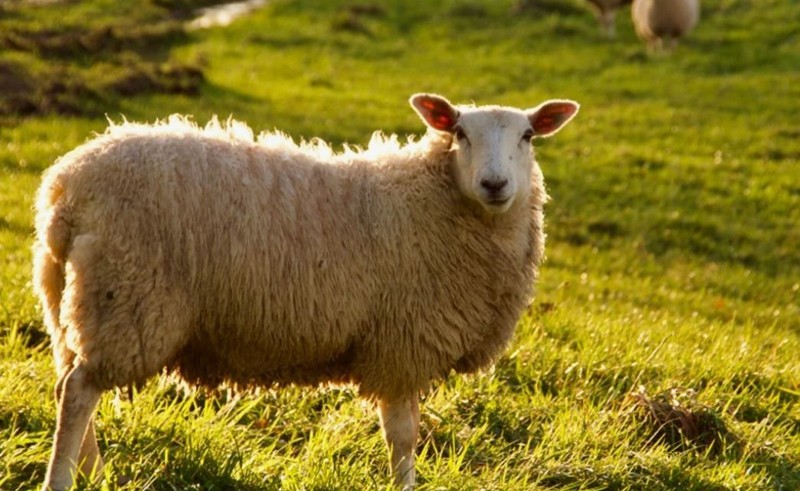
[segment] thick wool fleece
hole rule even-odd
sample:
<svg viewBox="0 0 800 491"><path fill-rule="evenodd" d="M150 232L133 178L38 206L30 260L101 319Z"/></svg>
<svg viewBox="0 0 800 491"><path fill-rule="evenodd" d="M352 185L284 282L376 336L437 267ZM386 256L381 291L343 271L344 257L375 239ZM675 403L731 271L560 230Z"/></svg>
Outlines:
<svg viewBox="0 0 800 491"><path fill-rule="evenodd" d="M393 398L415 393L452 370L470 372L490 364L508 343L520 314L530 299L544 244L542 205L546 198L540 169L534 164L530 201L516 204L504 215L490 216L459 193L452 179L451 136L432 134L402 146L395 137L375 136L366 150L348 149L337 155L321 141L297 145L281 134L264 134L255 141L249 128L239 123L211 123L204 129L178 117L156 125L121 124L67 154L46 172L37 202L34 282L44 307L60 374L66 373L76 356L88 370L93 383L103 389L140 382L169 366L190 382L214 386L225 381L236 384L353 382L366 397Z"/></svg>
<svg viewBox="0 0 800 491"><path fill-rule="evenodd" d="M636 32L640 39L650 43L655 43L663 39L674 40L683 36L693 29L699 20L700 12L699 0L635 0L632 9L632 19Z"/></svg>

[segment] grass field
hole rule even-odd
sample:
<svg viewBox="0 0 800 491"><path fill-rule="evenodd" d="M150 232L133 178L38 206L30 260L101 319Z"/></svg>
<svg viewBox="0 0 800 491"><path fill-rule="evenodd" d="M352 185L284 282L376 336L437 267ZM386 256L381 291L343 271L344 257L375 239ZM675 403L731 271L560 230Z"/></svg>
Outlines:
<svg viewBox="0 0 800 491"><path fill-rule="evenodd" d="M702 21L690 38L671 54L650 55L635 38L627 14L619 15L617 40L605 40L583 1L402 0L368 3L343 0L278 0L225 28L185 32L180 27L188 0L88 0L38 7L18 2L0 3L0 491L35 489L44 477L54 427L53 372L46 335L30 284L33 197L41 172L58 156L105 128L107 119L152 120L180 111L204 123L213 113L246 121L257 131L279 128L297 137L321 136L336 143L366 143L372 130L410 134L424 129L405 101L415 91L439 92L454 101L532 106L547 98L573 98L583 105L577 120L537 151L553 199L547 206L548 253L535 301L521 320L512 346L493 371L470 377L453 377L424 397L418 465L419 489L698 490L800 490L800 15L796 0L704 0ZM256 393L186 393L166 376L147 385L130 400L121 393L104 396L98 414L99 441L107 460L105 482L80 489L114 489L122 476L134 490L387 489L388 464L373 409L350 388L264 390Z"/></svg>

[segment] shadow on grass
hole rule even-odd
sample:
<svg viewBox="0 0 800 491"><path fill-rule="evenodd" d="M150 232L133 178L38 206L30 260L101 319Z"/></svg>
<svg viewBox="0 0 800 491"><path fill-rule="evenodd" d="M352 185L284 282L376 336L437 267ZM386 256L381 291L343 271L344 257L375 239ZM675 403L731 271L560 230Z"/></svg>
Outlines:
<svg viewBox="0 0 800 491"><path fill-rule="evenodd" d="M15 118L47 114L95 116L114 110L120 97L128 97L139 94L158 93L197 95L204 78L202 66L177 61L171 57L171 49L191 41L182 23L171 18L165 9L162 19L136 23L134 19L123 18L75 27L32 27L15 24L13 15L0 18L0 45L9 55L4 59L0 58L0 124L13 123ZM26 12L33 16L39 11L34 9Z"/></svg>
<svg viewBox="0 0 800 491"><path fill-rule="evenodd" d="M699 464L700 455L688 458L690 462L681 461L669 466L662 463L642 463L638 461L630 466L610 468L599 468L589 465L562 465L546 470L543 476L536 483L543 487L557 489L639 490L643 491L656 489L690 491L726 491L732 488L716 480L701 477L692 468ZM760 469L766 476L765 486L769 489L800 489L800 464L782 456L757 456L744 462L752 469ZM736 463L742 461L732 456L729 461Z"/></svg>
<svg viewBox="0 0 800 491"><path fill-rule="evenodd" d="M0 216L0 231L5 230L15 234L16 235L24 237L28 237L32 235L34 231L32 226L24 226L14 222L9 221L4 217ZM5 166L1 166L5 170L18 170L17 168L11 169L6 169Z"/></svg>
<svg viewBox="0 0 800 491"><path fill-rule="evenodd" d="M673 468L653 469L639 465L627 471L614 471L602 469L597 469L591 466L568 466L564 465L549 469L537 483L544 488L563 489L601 489L607 491L669 489L685 491L728 491L728 487L700 478L685 470Z"/></svg>
<svg viewBox="0 0 800 491"><path fill-rule="evenodd" d="M660 261L676 258L696 257L704 262L743 266L773 277L788 274L794 265L800 264L800 236L780 208L781 202L773 197L761 196L747 196L742 182L730 180L731 189L722 189L710 176L708 182L700 180L693 181L676 171L654 169L647 172L661 174L653 177L627 176L610 177L608 184L574 181L568 185L550 178L551 193L559 198L559 207L550 204L548 235L554 243L562 242L575 246L607 250L633 247L640 253L652 256ZM615 185L615 178L628 183L623 189ZM785 188L774 192L793 194L792 188ZM673 180L668 185L663 182L667 179Z"/></svg>

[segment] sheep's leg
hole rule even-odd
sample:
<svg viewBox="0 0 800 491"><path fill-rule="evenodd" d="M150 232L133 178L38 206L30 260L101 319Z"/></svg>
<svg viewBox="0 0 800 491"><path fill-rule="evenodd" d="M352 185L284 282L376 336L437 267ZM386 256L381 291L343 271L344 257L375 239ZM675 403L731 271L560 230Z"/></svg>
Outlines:
<svg viewBox="0 0 800 491"><path fill-rule="evenodd" d="M616 36L615 21L616 13L614 9L600 14L601 23L602 29L605 35L610 39L614 39Z"/></svg>
<svg viewBox="0 0 800 491"><path fill-rule="evenodd" d="M78 363L66 377L63 383L58 410L57 426L53 450L45 481L44 490L60 491L69 489L73 484L81 448L83 442L95 408L101 395L101 390L91 384L87 377L86 369ZM93 430L91 438L94 440Z"/></svg>
<svg viewBox="0 0 800 491"><path fill-rule="evenodd" d="M94 419L92 418L85 433L79 454L79 459L81 472L86 476L100 476L103 465L103 461L98 448L95 432ZM60 351L56 350L55 346L60 346L56 343L54 348L56 363L59 376L55 389L55 401L60 404L66 379L73 367L75 354L65 349Z"/></svg>
<svg viewBox="0 0 800 491"><path fill-rule="evenodd" d="M102 474L103 460L100 454L95 433L94 417L89 422L81 447L79 454L80 469L83 474L88 477L93 476L98 477Z"/></svg>
<svg viewBox="0 0 800 491"><path fill-rule="evenodd" d="M414 452L419 430L419 412L418 397L415 393L412 397L393 400L380 400L378 409L385 440L388 446L390 455L395 484L404 490L412 490L415 483Z"/></svg>
<svg viewBox="0 0 800 491"><path fill-rule="evenodd" d="M666 47L667 51L673 52L677 47L678 45L678 38L674 36L670 36L667 38Z"/></svg>

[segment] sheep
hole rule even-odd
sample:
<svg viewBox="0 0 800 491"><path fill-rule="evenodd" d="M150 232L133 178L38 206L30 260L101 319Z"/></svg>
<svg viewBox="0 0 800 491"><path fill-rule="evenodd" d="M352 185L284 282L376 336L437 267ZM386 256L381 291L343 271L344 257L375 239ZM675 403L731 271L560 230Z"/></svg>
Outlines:
<svg viewBox="0 0 800 491"><path fill-rule="evenodd" d="M679 38L683 37L695 27L700 18L700 7L699 0L635 0L632 6L631 14L636 33L640 39L646 42L650 50L661 50L666 40L666 49L672 49L677 45Z"/></svg>
<svg viewBox="0 0 800 491"><path fill-rule="evenodd" d="M414 451L419 421L418 395L454 370L465 374L488 366L507 345L523 309L529 304L544 252L543 208L547 195L529 140L554 134L576 115L580 105L570 100L551 100L527 111L499 106L455 106L437 94L415 94L409 102L429 128L425 137L401 143L396 135L374 134L366 149L347 147L337 154L319 140L297 144L278 131L255 138L247 125L230 120L225 126L214 120L203 129L180 115L155 124L114 123L103 133L66 154L44 173L37 197L33 279L51 338L56 368L57 424L44 489L68 490L79 472L97 475L103 464L95 439L94 410L103 391L141 383L167 368L197 386L354 383L362 396L376 403L396 485L409 490L415 483Z"/></svg>
<svg viewBox="0 0 800 491"><path fill-rule="evenodd" d="M616 35L615 20L617 10L626 5L630 4L633 0L587 0L594 8L597 17L603 31L609 38L614 38Z"/></svg>

